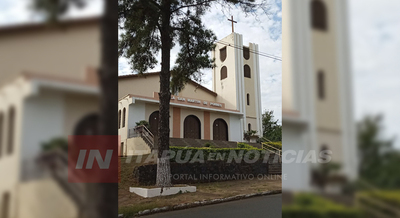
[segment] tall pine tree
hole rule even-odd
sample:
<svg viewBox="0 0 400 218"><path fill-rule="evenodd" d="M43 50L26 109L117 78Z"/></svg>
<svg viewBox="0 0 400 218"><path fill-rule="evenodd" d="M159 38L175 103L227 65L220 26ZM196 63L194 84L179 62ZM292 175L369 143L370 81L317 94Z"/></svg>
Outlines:
<svg viewBox="0 0 400 218"><path fill-rule="evenodd" d="M167 187L171 185L169 159L164 155L169 149L169 113L171 90L180 92L191 77L199 78L198 74L201 68L209 68L213 66L213 61L209 55L216 38L212 31L205 28L201 18L211 7L218 4L225 8L238 7L242 9L244 13L256 15L260 8L265 14L267 10L266 0L149 0L119 0L119 24L122 32L119 44L119 55L128 58L133 70L141 74L155 67L157 63L157 56L161 51L161 64L159 97L160 101L159 108L159 121L157 173L157 187ZM171 56L171 50L177 43L181 47L175 64L172 68L170 64Z"/></svg>

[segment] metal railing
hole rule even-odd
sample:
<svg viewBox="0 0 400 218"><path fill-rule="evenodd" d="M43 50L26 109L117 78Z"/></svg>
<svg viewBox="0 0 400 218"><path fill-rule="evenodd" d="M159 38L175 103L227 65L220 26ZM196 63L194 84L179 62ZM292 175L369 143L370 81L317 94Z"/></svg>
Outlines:
<svg viewBox="0 0 400 218"><path fill-rule="evenodd" d="M68 169L68 153L59 149L55 150L49 151L42 154L40 156L37 160L40 165L45 168L47 172L49 172L52 177L56 180L58 184L69 196L73 201L76 205L78 207L79 213L83 210L86 201L85 188L85 183L72 183L68 181L69 176L77 176L75 175L69 174Z"/></svg>
<svg viewBox="0 0 400 218"><path fill-rule="evenodd" d="M262 144L263 148L266 148L264 149L268 150L280 156L281 157L282 157L282 153L281 155L282 151L281 150L276 148L272 146L267 144L268 143L263 142ZM267 148L264 147L264 146L269 147Z"/></svg>
<svg viewBox="0 0 400 218"><path fill-rule="evenodd" d="M154 148L154 136L151 132L146 126L142 125L128 130L128 138L139 137L141 137L145 142L151 149L152 151Z"/></svg>
<svg viewBox="0 0 400 218"><path fill-rule="evenodd" d="M356 205L357 207L371 215L371 217L388 218L400 217L400 209L390 204L389 204L381 199L361 193L356 194ZM378 194L380 190L367 182L364 180L360 179L360 184L362 184L367 191L365 192L372 192L370 193L378 192Z"/></svg>

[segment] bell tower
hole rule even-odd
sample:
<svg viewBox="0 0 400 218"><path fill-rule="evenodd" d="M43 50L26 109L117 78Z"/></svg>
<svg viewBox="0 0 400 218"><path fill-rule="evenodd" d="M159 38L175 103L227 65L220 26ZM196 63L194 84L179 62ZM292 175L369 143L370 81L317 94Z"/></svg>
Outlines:
<svg viewBox="0 0 400 218"><path fill-rule="evenodd" d="M237 110L243 113L242 122L242 127L243 133L249 130L253 130L257 131L256 135L262 136L262 129L261 116L262 112L261 107L260 84L260 76L258 50L258 44L251 43L247 46L243 46L243 35L234 32L217 42L213 54L213 58L215 58L215 66L213 70L213 90L218 93L217 100L220 102L224 102L227 109Z"/></svg>

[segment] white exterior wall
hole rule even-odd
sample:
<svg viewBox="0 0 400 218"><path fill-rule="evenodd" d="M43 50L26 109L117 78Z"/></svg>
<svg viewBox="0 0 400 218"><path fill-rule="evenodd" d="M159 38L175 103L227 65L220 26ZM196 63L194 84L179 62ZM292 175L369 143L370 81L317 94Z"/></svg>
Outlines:
<svg viewBox="0 0 400 218"><path fill-rule="evenodd" d="M65 110L64 100L62 93L47 92L40 95L30 97L25 100L24 109L24 124L22 127L22 144L23 148L21 151L22 160L31 160L37 156L42 149L41 144L48 141L53 138L58 137L64 137L64 125L63 121ZM40 128L36 127L40 126Z"/></svg>
<svg viewBox="0 0 400 218"><path fill-rule="evenodd" d="M230 115L229 118L230 127L229 130L229 140L232 141L243 142L244 134L243 136L244 131L242 127L242 116L238 115Z"/></svg>
<svg viewBox="0 0 400 218"><path fill-rule="evenodd" d="M309 140L309 136L306 131L303 131L304 126L298 126L286 125L283 129L283 133L282 162L283 160L282 169L282 186L284 190L295 191L310 191L311 175L311 163L301 163L309 150L308 144ZM300 162L297 162L298 156L301 152L305 152L300 157Z"/></svg>

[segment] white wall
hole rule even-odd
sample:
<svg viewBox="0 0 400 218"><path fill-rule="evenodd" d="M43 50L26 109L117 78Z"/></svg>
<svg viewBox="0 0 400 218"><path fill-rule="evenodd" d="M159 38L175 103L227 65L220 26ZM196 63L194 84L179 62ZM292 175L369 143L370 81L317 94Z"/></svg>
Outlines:
<svg viewBox="0 0 400 218"><path fill-rule="evenodd" d="M23 159L31 159L37 156L41 149L41 144L55 137L60 137L64 136L63 128L64 106L63 96L61 93L53 92L47 92L37 96L33 96L25 100L25 103L23 109L24 110L22 130L23 137L22 138L22 147L21 154Z"/></svg>
<svg viewBox="0 0 400 218"><path fill-rule="evenodd" d="M283 153L282 158L283 163L282 166L282 188L286 191L305 191L309 190L310 186L310 181L311 177L310 170L310 163L296 163L295 161L287 162L294 158L297 159L298 157L299 151L306 151L300 160L302 161L309 150L307 134L303 132L302 128L298 128L291 126L286 126L283 130L283 134L282 149ZM291 152L297 152L292 154Z"/></svg>
<svg viewBox="0 0 400 218"><path fill-rule="evenodd" d="M241 117L240 115L230 115L229 118L230 129L229 130L229 140L232 141L242 142L243 140L243 134L244 132L242 128Z"/></svg>
<svg viewBox="0 0 400 218"><path fill-rule="evenodd" d="M148 118L145 117L145 103L143 102L137 101L133 104L130 104L129 107L128 128L130 129L135 127L136 126L136 122L138 122L142 120L144 120L148 121Z"/></svg>

